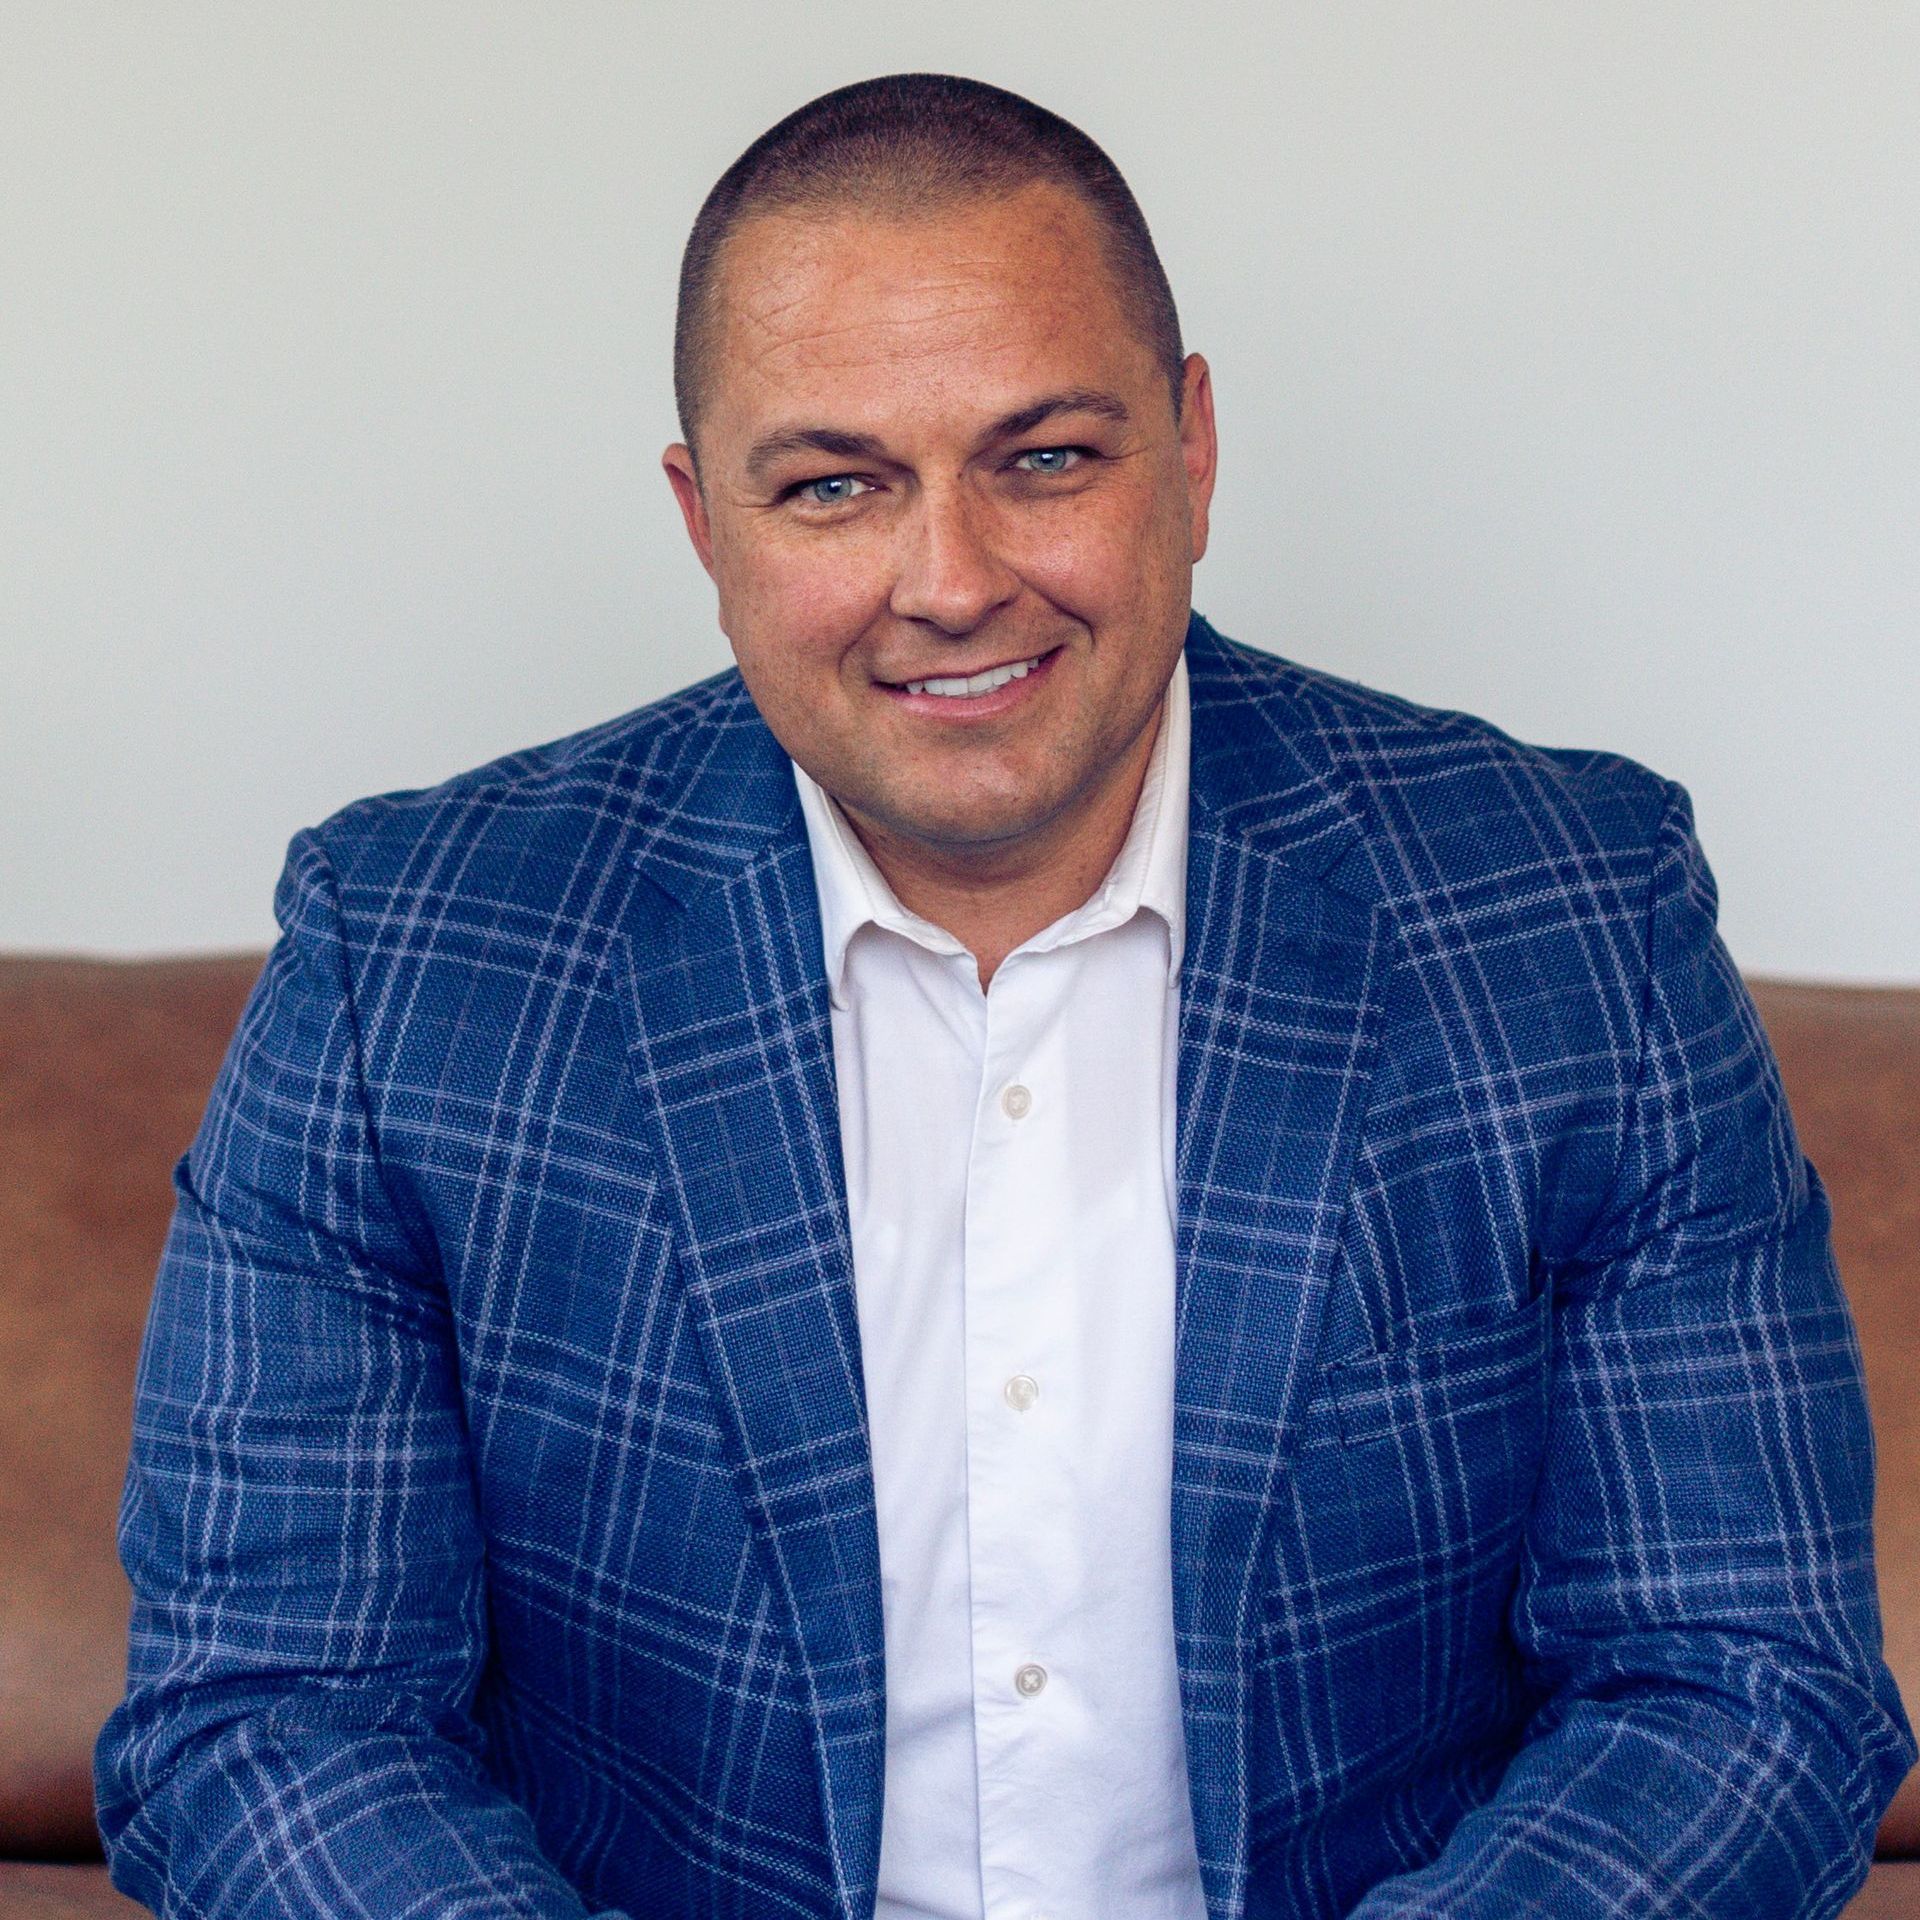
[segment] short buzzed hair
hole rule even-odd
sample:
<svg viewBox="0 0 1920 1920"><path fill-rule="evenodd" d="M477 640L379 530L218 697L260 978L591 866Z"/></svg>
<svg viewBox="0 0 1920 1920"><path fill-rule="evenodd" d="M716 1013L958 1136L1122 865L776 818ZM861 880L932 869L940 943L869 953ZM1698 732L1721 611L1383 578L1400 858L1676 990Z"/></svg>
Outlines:
<svg viewBox="0 0 1920 1920"><path fill-rule="evenodd" d="M1176 416L1181 412L1184 358L1173 295L1141 211L1117 167L1094 141L1063 118L1010 91L952 75L903 72L834 89L797 109L760 136L721 176L699 210L682 259L675 330L674 385L682 436L691 447L702 415L712 358L714 281L726 240L742 222L756 215L790 210L825 213L853 206L903 218L935 213L975 198L1000 198L1045 181L1075 194L1096 217L1123 304L1166 375Z"/></svg>

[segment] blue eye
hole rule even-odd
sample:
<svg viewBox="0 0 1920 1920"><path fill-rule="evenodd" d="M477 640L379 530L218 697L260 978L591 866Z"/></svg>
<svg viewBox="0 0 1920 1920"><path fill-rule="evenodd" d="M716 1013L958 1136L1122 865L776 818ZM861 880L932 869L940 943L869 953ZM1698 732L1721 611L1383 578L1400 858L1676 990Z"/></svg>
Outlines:
<svg viewBox="0 0 1920 1920"><path fill-rule="evenodd" d="M796 490L798 496L808 503L825 506L840 504L854 497L857 490L868 490L869 484L850 475L833 475L802 483Z"/></svg>
<svg viewBox="0 0 1920 1920"><path fill-rule="evenodd" d="M1078 449L1066 447L1027 450L1017 457L1017 463L1031 462L1026 471L1044 474L1058 474L1066 471L1081 457Z"/></svg>

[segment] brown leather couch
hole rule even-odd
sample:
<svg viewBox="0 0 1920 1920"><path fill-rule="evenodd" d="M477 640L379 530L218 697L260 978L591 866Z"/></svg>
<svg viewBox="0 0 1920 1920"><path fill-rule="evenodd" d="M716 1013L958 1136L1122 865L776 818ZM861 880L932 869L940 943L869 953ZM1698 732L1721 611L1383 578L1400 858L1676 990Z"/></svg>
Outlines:
<svg viewBox="0 0 1920 1920"><path fill-rule="evenodd" d="M260 956L131 963L0 957L0 1349L11 1358L10 1388L0 1400L0 1920L139 1913L107 1886L92 1816L89 1751L121 1684L128 1593L112 1552L113 1521L127 1446L132 1376L146 1300L170 1207L168 1168L189 1139ZM1804 1144L1834 1195L1838 1256L1864 1345L1879 1464L1877 1539L1889 1658L1914 1718L1920 1719L1920 1107L1920 989L1887 991L1756 983L1755 991L1781 1060ZM1915 1771L1880 1829L1877 1864L1849 1920L1920 1920L1920 1771Z"/></svg>

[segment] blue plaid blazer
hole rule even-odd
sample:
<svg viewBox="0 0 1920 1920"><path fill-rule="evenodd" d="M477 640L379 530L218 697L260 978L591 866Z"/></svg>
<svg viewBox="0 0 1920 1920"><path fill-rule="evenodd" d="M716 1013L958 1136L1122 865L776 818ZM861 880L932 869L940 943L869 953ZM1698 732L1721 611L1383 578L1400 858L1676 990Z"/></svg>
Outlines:
<svg viewBox="0 0 1920 1920"><path fill-rule="evenodd" d="M362 802L294 842L277 902L283 927L188 1157L144 1347L121 1545L135 1591L130 1686L98 1749L100 1815L116 1882L170 1916L859 1916L872 1911L882 1797L883 1643L874 1510L817 903L790 767L731 672L597 730L420 792ZM1211 1920L1832 1915L1864 1875L1875 1823L1916 1751L1882 1655L1869 1535L1873 1460L1856 1338L1830 1256L1826 1197L1796 1144L1771 1054L1723 947L1684 792L1617 756L1546 749L1241 648L1194 620L1190 911L1179 1061L1174 1605L1192 1804Z"/></svg>

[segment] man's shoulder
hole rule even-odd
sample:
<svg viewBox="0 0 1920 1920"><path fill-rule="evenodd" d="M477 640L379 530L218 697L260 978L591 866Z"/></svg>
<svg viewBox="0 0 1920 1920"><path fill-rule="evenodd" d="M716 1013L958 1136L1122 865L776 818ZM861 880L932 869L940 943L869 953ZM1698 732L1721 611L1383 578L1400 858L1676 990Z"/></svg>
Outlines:
<svg viewBox="0 0 1920 1920"><path fill-rule="evenodd" d="M663 798L697 779L700 761L725 757L731 744L748 738L752 758L766 760L756 735L765 733L736 669L730 668L621 715L553 740L509 752L429 786L374 794L349 803L298 838L321 851L345 885L380 888L420 885L431 871L441 887L496 885L507 866L537 878L553 861L573 866L588 848L643 836L667 808Z"/></svg>
<svg viewBox="0 0 1920 1920"><path fill-rule="evenodd" d="M1684 789L1624 753L1599 748L1545 745L1520 739L1483 715L1421 702L1229 640L1209 628L1190 658L1196 714L1208 713L1214 734L1243 742L1242 752L1288 763L1294 783L1274 804L1299 812L1306 788L1337 818L1386 893L1504 871L1556 869L1572 884L1584 862L1619 879L1619 862L1645 863L1670 815L1690 816Z"/></svg>

